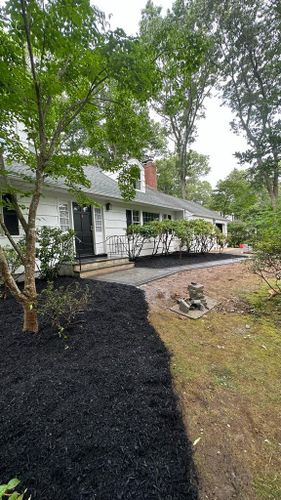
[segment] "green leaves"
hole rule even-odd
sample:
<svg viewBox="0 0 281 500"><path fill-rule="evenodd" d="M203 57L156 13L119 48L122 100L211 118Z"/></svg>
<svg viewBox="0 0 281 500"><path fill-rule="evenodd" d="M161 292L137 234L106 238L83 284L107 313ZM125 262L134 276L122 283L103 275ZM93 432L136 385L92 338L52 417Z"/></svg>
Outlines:
<svg viewBox="0 0 281 500"><path fill-rule="evenodd" d="M171 244L176 237L179 240L180 248L188 252L203 253L209 252L215 244L220 242L223 238L221 232L217 230L215 226L208 222L202 219L196 219L186 220L183 219L179 220L169 220L155 221L142 225L134 224L129 226L127 230L129 253L130 258L135 258L139 256L143 248L145 242L153 241L152 251L152 255L159 253L167 255L171 249Z"/></svg>
<svg viewBox="0 0 281 500"><path fill-rule="evenodd" d="M35 170L41 165L49 177L64 177L71 186L80 179L81 185L86 185L82 167L87 164L96 162L100 165L115 169L130 157L141 157L154 136L148 113L147 103L154 94L159 85L156 65L146 45L138 38L127 37L123 30L111 31L106 24L104 15L87 0L68 1L56 0L42 3L38 0L31 2L10 0L1 11L0 27L0 134L6 141L5 156L13 162L23 163L29 168ZM18 130L14 127L15 122L21 123Z"/></svg>
<svg viewBox="0 0 281 500"><path fill-rule="evenodd" d="M21 494L15 491L11 491L14 490L20 483L20 482L17 478L13 478L6 484L4 484L0 485L0 499L8 498L10 500L23 500L24 496L24 492L23 494Z"/></svg>
<svg viewBox="0 0 281 500"><path fill-rule="evenodd" d="M231 125L236 134L241 132L246 136L249 148L245 153L237 155L241 163L251 165L253 179L263 183L272 199L272 204L275 205L278 194L278 181L280 174L281 145L280 136L281 127L280 114L280 94L281 88L280 65L280 14L278 10L278 2L265 2L261 0L253 2L236 1L227 3L229 8L225 9L223 3L219 2L222 9L218 18L218 36L221 50L220 71L222 79L220 84L225 102L230 106L235 116Z"/></svg>

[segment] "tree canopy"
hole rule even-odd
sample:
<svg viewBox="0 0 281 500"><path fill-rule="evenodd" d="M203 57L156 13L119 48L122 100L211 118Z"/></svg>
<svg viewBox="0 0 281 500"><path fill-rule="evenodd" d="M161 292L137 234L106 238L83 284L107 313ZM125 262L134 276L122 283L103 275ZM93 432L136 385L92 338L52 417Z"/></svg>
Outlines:
<svg viewBox="0 0 281 500"><path fill-rule="evenodd" d="M210 171L207 155L200 154L193 150L189 150L187 154L187 163L185 167L185 195L187 199L204 204L208 204L212 189L210 182L201 179L208 174ZM169 155L160 160L157 160L158 184L158 188L165 193L180 197L182 196L181 181L181 174L178 169L177 159L176 155Z"/></svg>
<svg viewBox="0 0 281 500"><path fill-rule="evenodd" d="M252 217L264 207L268 202L268 198L265 189L261 189L257 190L255 186L253 186L249 179L249 171L235 169L224 179L219 181L211 196L209 203L209 207L222 213L225 215L232 215L237 219L243 220Z"/></svg>
<svg viewBox="0 0 281 500"><path fill-rule="evenodd" d="M280 101L281 83L280 60L281 45L280 30L280 2L273 0L252 0L246 2L242 0L228 0L223 2L217 2L217 38L220 49L220 87L222 91L224 100L230 107L235 116L231 126L236 133L242 133L246 136L249 148L246 152L236 154L241 162L251 167L250 172L253 180L266 187L274 207L278 199L281 152L281 138Z"/></svg>
<svg viewBox="0 0 281 500"><path fill-rule="evenodd" d="M208 31L208 23L206 23L206 13L201 9L202 5L201 0L191 0L187 2L176 0L166 16L161 16L161 8L156 6L149 0L142 14L142 20L140 26L142 39L152 47L162 78L162 85L152 102L155 110L163 120L167 131L167 135L171 138L174 144L174 152L180 177L181 197L186 198L186 181L187 173L190 168L189 161L189 149L196 136L196 126L197 120L204 115L204 101L214 83L214 75L216 71L212 56L215 47L212 37Z"/></svg>

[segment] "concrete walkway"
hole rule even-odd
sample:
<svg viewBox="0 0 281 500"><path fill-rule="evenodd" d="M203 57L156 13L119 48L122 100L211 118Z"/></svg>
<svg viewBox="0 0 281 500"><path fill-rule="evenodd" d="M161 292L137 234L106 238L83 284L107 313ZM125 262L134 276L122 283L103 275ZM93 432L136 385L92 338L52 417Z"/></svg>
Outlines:
<svg viewBox="0 0 281 500"><path fill-rule="evenodd" d="M232 258L221 260L216 260L209 262L195 264L191 264L162 268L137 267L130 270L119 271L111 273L98 277L92 278L99 281L112 282L135 286L140 286L152 281L157 280L170 275L191 270L214 267L237 263L245 260L245 256L240 258Z"/></svg>

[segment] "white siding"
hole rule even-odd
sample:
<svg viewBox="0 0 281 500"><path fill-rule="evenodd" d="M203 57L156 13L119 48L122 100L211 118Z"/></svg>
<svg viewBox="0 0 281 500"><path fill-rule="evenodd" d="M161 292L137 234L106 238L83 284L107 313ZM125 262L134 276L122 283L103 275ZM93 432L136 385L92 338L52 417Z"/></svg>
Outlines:
<svg viewBox="0 0 281 500"><path fill-rule="evenodd" d="M59 203L70 203L70 197L64 194L55 196L54 195L44 194L40 200L37 213L37 227L47 226L54 227L59 227L59 211L58 209ZM30 199L26 198L19 199L20 204L25 206L26 208L23 209L23 213L27 216L27 208L29 204L29 200ZM0 244L4 246L9 245L9 243L6 237L0 234ZM15 241L17 241L23 237L24 233L22 228L20 224L20 236L14 236Z"/></svg>
<svg viewBox="0 0 281 500"><path fill-rule="evenodd" d="M104 209L105 238L116 235L125 235L126 233L127 222L126 221L126 206L119 205L110 203L112 209L108 210Z"/></svg>

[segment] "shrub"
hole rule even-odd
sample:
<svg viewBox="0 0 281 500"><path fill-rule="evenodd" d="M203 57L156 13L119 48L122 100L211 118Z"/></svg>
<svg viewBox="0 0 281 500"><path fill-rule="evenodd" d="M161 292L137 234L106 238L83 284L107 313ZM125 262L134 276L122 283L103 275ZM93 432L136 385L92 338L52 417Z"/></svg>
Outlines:
<svg viewBox="0 0 281 500"><path fill-rule="evenodd" d="M144 225L132 225L128 227L127 232L130 252L129 256L133 259L139 256L143 248L145 242L153 240L152 255L155 255L160 252L165 255L169 254L172 242L177 237L180 241L180 250L184 249L188 252L206 253L210 251L217 242L221 243L223 237L220 231L210 223L201 219L193 219L189 220L179 220L175 221L169 220L157 221L153 221Z"/></svg>
<svg viewBox="0 0 281 500"><path fill-rule="evenodd" d="M143 226L136 224L132 224L127 228L128 250L128 255L129 259L134 260L140 255L147 237L145 230L145 226Z"/></svg>
<svg viewBox="0 0 281 500"><path fill-rule="evenodd" d="M43 320L51 325L52 329L61 336L65 337L65 331L76 323L81 312L87 307L90 297L90 292L87 284L86 287L82 287L78 282L74 282L67 286L66 287L62 286L55 288L53 282L48 282L47 286L40 294L38 298L38 311Z"/></svg>
<svg viewBox="0 0 281 500"><path fill-rule="evenodd" d="M175 226L175 233L176 237L180 240L180 248L181 252L184 248L188 253L191 251L193 239L193 230L192 228L189 220L178 220Z"/></svg>
<svg viewBox="0 0 281 500"><path fill-rule="evenodd" d="M211 251L215 244L217 240L217 236L216 227L212 224L202 219L193 219L189 221L191 229L193 232L192 251L199 253L206 253Z"/></svg>
<svg viewBox="0 0 281 500"><path fill-rule="evenodd" d="M274 292L276 294L281 294L281 211L279 207L275 212L270 209L265 211L256 220L257 228L255 238L253 242L254 256L252 262L252 268L253 272L262 278Z"/></svg>
<svg viewBox="0 0 281 500"><path fill-rule="evenodd" d="M21 482L17 479L15 478L10 480L7 484L1 484L0 487L0 499L20 500L23 500L26 492L26 489L22 494L17 492L15 489L20 483Z"/></svg>
<svg viewBox="0 0 281 500"><path fill-rule="evenodd" d="M75 233L72 229L64 232L59 228L52 228L44 225L38 232L37 243L38 241L37 256L40 261L40 277L49 280L53 280L58 276L58 272L61 265L66 262L72 262L74 258L74 254L73 237Z"/></svg>
<svg viewBox="0 0 281 500"><path fill-rule="evenodd" d="M185 220L177 221L175 228L175 232L176 236L180 239L180 250L184 249L188 252L203 253L210 252L213 247L218 239L218 235L217 228L210 223L204 220L200 219L192 219L190 220Z"/></svg>
<svg viewBox="0 0 281 500"><path fill-rule="evenodd" d="M229 245L233 247L239 247L240 244L245 243L251 243L255 233L254 228L248 223L241 221L235 221L228 224L228 236L227 240Z"/></svg>

